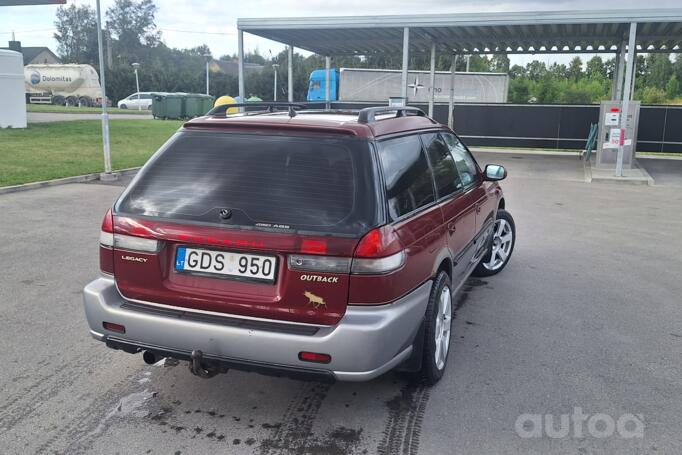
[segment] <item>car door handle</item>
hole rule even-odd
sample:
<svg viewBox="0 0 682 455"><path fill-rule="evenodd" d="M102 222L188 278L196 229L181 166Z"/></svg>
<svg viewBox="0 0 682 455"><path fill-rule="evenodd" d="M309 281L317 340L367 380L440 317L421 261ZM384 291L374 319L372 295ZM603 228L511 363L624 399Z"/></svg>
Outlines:
<svg viewBox="0 0 682 455"><path fill-rule="evenodd" d="M480 204L477 204L476 207L476 213L480 213L482 208Z"/></svg>
<svg viewBox="0 0 682 455"><path fill-rule="evenodd" d="M450 233L454 233L456 230L456 223L454 222L451 222L447 223L447 229Z"/></svg>

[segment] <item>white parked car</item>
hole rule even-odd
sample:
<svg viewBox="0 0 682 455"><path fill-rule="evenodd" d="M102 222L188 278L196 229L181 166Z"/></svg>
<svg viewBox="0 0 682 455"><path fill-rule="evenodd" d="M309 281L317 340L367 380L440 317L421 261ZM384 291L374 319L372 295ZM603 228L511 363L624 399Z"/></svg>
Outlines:
<svg viewBox="0 0 682 455"><path fill-rule="evenodd" d="M151 109L152 105L152 92L139 92L139 94L136 92L118 102L118 107L122 109Z"/></svg>

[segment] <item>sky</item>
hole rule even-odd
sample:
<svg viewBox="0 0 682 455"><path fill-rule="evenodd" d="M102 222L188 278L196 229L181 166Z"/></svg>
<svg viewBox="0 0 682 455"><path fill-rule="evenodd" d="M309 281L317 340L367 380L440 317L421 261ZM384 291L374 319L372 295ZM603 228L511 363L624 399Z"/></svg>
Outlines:
<svg viewBox="0 0 682 455"><path fill-rule="evenodd" d="M457 13L494 11L499 12L565 10L660 8L673 8L682 6L681 0L593 0L489 0L484 2L468 0L451 1L447 0L296 0L238 0L155 0L158 7L156 23L162 32L162 40L170 47L185 48L208 44L214 56L237 53L236 18L287 17L388 14ZM14 31L17 39L25 46L48 46L56 53L57 44L53 37L56 6L23 6L19 7L0 7L0 46L4 47ZM281 44L246 34L244 38L246 51L258 49L261 54L277 53L284 48ZM574 56L568 55L511 56L512 64L525 64L535 58L549 64L554 62L567 63ZM89 4L94 8L96 0L67 0L67 4ZM114 0L101 0L103 13L112 4Z"/></svg>

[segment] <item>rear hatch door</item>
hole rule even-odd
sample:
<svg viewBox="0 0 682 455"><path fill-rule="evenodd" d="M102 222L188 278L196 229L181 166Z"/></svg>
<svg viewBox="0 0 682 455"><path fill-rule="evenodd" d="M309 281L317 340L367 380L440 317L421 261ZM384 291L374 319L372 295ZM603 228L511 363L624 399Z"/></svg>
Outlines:
<svg viewBox="0 0 682 455"><path fill-rule="evenodd" d="M223 314L330 325L339 322L347 306L350 259L360 237L381 220L375 199L373 161L370 144L365 140L347 136L293 136L287 135L183 130L170 140L145 166L116 204L114 212L114 233L119 236L152 239L159 243L154 251L138 251L124 243L115 247L114 273L119 290L127 299ZM322 266L309 258L326 258Z"/></svg>

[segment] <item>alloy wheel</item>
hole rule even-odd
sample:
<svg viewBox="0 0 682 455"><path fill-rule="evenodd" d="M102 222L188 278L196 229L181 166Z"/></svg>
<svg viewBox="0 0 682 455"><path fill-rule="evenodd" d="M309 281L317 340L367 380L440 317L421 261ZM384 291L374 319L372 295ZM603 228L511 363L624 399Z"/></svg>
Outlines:
<svg viewBox="0 0 682 455"><path fill-rule="evenodd" d="M434 357L438 370L442 370L445 365L449 348L452 313L452 300L450 288L448 286L444 286L441 292L438 303L438 309L436 317L435 338L435 353Z"/></svg>
<svg viewBox="0 0 682 455"><path fill-rule="evenodd" d="M492 248L489 260L483 263L484 267L489 270L494 271L503 267L510 254L513 243L513 233L510 223L503 219L498 219L495 223L492 244Z"/></svg>

